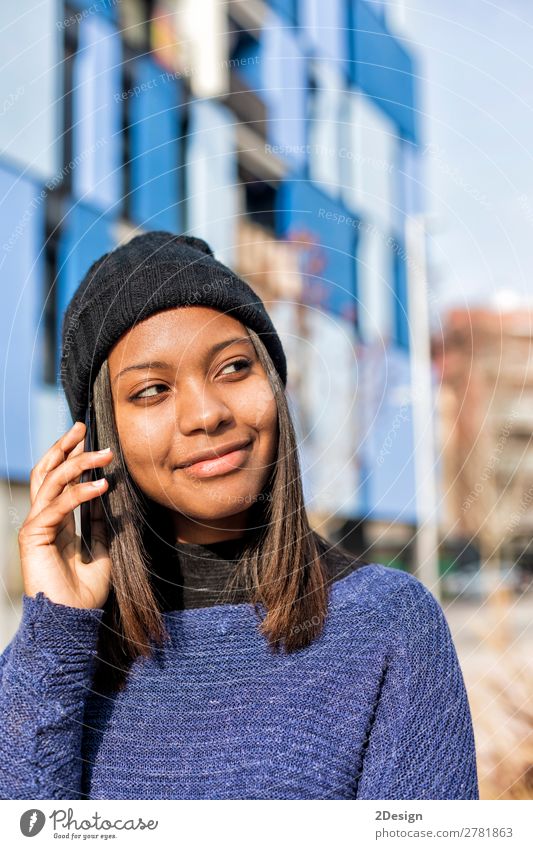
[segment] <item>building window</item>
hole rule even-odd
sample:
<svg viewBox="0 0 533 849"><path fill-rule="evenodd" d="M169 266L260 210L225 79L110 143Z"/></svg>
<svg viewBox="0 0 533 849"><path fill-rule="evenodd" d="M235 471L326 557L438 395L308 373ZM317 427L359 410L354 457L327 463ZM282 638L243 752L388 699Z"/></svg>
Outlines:
<svg viewBox="0 0 533 849"><path fill-rule="evenodd" d="M68 166L73 160L73 135L72 131L73 121L73 102L74 68L75 57L78 47L78 25L74 17L71 24L63 29L63 95L62 100L63 114L63 184L66 190L70 192L72 187L71 170ZM65 19L70 19L75 13L74 9L68 5L65 5Z"/></svg>
<svg viewBox="0 0 533 849"><path fill-rule="evenodd" d="M268 0L268 5L281 16L295 25L298 21L297 6L298 8L298 0Z"/></svg>
<svg viewBox="0 0 533 849"><path fill-rule="evenodd" d="M121 138L122 146L122 176L123 180L122 189L123 204L122 205L122 215L126 220L131 221L132 190L131 161L132 152L131 149L131 137L130 104L129 98L125 97L121 102L122 124ZM127 93L133 86L133 64L136 58L127 55L127 48L125 48L126 53L122 67L122 91Z"/></svg>
<svg viewBox="0 0 533 849"><path fill-rule="evenodd" d="M273 232L275 231L275 210L277 189L272 185L262 180L258 176L251 173L243 164L239 162L238 169L238 179L244 190L245 204L245 212L250 220Z"/></svg>
<svg viewBox="0 0 533 849"><path fill-rule="evenodd" d="M58 264L58 253L60 229L60 224L62 216L62 198L60 192L50 192L47 197L45 203L45 233L44 258L43 322L44 332L43 373L42 378L45 384L55 385L58 377L59 355L59 332L57 308Z"/></svg>

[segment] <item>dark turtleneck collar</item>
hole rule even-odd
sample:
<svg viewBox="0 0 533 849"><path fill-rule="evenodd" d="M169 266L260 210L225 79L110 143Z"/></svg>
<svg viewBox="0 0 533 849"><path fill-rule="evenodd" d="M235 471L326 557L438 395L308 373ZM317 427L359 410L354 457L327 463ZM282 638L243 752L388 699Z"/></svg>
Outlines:
<svg viewBox="0 0 533 849"><path fill-rule="evenodd" d="M164 609L171 610L207 607L227 603L247 603L248 595L244 587L236 587L228 592L225 587L235 573L245 542L245 536L206 544L179 542L175 543L169 557L165 559L165 568L162 585L161 590Z"/></svg>
<svg viewBox="0 0 533 849"><path fill-rule="evenodd" d="M165 559L165 567L163 571L158 571L156 590L164 610L174 610L207 607L215 605L248 603L249 599L247 590L239 579L229 590L227 584L238 569L238 562L247 537L241 537L206 544L177 542L172 548L170 556ZM365 563L331 545L324 556L329 581L335 581L343 577Z"/></svg>
<svg viewBox="0 0 533 849"><path fill-rule="evenodd" d="M241 553L245 539L244 537L238 537L205 544L184 542L178 542L173 545L176 551L189 557L196 558L202 561L209 561L213 559L232 560L239 557Z"/></svg>

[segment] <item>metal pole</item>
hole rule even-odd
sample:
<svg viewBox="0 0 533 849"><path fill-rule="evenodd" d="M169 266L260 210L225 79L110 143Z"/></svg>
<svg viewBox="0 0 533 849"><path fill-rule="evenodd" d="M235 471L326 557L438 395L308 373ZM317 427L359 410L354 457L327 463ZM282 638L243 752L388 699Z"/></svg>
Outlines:
<svg viewBox="0 0 533 849"><path fill-rule="evenodd" d="M431 372L430 339L424 217L420 215L406 217L407 278L411 376L414 453L413 460L414 464L418 526L414 541L415 563L415 575L440 599L438 555L437 492L435 474L435 458L434 417Z"/></svg>

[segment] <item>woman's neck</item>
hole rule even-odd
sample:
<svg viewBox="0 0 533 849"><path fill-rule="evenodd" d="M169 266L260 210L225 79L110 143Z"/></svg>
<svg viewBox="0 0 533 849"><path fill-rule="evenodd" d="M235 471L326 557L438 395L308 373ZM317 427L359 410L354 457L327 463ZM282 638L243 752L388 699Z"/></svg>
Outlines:
<svg viewBox="0 0 533 849"><path fill-rule="evenodd" d="M225 541L242 539L246 534L246 525L241 514L237 514L236 516L228 517L228 525L225 527L208 526L195 522L189 520L181 515L173 517L173 525L176 542L208 546L214 544Z"/></svg>
<svg viewBox="0 0 533 849"><path fill-rule="evenodd" d="M240 532L230 533L219 531L214 531L210 534L204 531L199 530L197 534L188 534L184 536L178 533L176 539L176 543L182 543L194 545L201 545L208 546L222 542L233 540L241 539L245 536L241 528Z"/></svg>

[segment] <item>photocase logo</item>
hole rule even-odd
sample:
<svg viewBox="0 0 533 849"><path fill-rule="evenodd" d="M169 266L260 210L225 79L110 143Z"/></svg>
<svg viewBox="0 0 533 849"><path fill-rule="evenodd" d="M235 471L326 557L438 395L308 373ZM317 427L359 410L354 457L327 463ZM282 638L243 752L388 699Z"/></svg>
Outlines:
<svg viewBox="0 0 533 849"><path fill-rule="evenodd" d="M40 809L30 809L23 813L20 819L20 828L23 835L29 837L37 835L42 829L46 820L45 814Z"/></svg>

